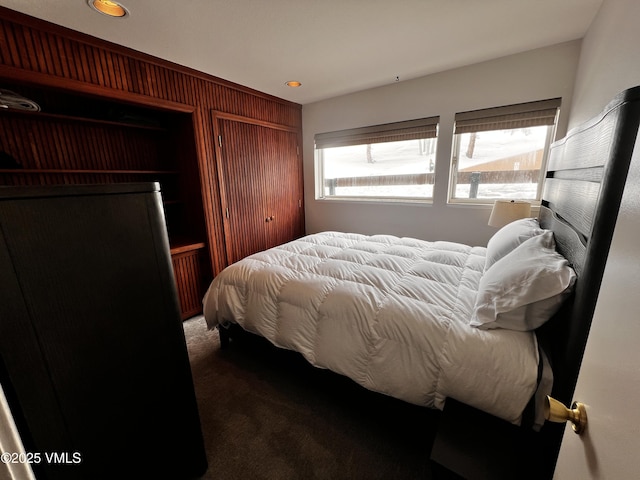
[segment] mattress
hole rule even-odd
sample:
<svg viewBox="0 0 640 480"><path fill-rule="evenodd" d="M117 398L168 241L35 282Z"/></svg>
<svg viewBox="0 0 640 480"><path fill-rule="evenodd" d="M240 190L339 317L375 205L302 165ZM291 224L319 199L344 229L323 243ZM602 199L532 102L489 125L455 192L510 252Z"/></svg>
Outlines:
<svg viewBox="0 0 640 480"><path fill-rule="evenodd" d="M311 364L347 376L365 388L414 404L442 410L446 397L450 397L515 424L520 424L524 410L539 388L539 368L543 363L534 333L501 329L481 330L469 324L485 262L486 248L442 241L431 242L388 235L366 235L322 231L245 258L222 271L211 283L203 299L204 315L209 328L222 328L234 322L246 330L264 337L276 346L298 352Z"/></svg>

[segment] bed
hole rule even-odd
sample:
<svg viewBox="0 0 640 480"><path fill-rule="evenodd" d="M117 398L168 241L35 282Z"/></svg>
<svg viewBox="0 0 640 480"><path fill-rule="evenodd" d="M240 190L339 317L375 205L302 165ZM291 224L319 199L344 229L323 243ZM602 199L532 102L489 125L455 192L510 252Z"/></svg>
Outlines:
<svg viewBox="0 0 640 480"><path fill-rule="evenodd" d="M448 396L518 424L522 413L537 389L540 354L534 333L500 328L484 330L470 325L486 261L486 248L447 242L432 242L386 235L366 235L322 231L251 256L227 268L212 284L205 298L205 317L210 327L238 324L245 330L264 337L277 346L300 352L311 364L345 375L366 388L426 407L441 409ZM538 227L523 227L514 236L543 231ZM548 383L542 393L550 394Z"/></svg>
<svg viewBox="0 0 640 480"><path fill-rule="evenodd" d="M429 408L442 409L449 397L515 425L539 430L544 424L542 403L547 394L570 404L597 297L640 119L640 86L622 92L597 116L552 145L539 217L516 221L500 229L485 247L380 235L367 236L353 233L320 232L253 255L227 267L212 282L202 300L207 327L219 329L223 346L237 328L266 338L276 346L297 351L312 364L345 375L366 388ZM558 447L563 430L550 428L547 434Z"/></svg>

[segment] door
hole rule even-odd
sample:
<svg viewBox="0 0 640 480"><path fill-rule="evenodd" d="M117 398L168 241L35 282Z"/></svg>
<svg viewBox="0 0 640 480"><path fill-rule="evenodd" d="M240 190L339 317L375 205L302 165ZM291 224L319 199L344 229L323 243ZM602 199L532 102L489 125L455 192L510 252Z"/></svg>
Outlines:
<svg viewBox="0 0 640 480"><path fill-rule="evenodd" d="M297 134L294 129L215 111L214 122L218 140L217 149L218 167L220 174L222 201L225 217L224 229L228 264L232 263L249 255L296 238L302 234L302 163L298 153Z"/></svg>
<svg viewBox="0 0 640 480"><path fill-rule="evenodd" d="M597 304L573 400L586 404L588 423L587 430L580 436L576 435L570 427L566 428L554 476L556 480L623 479L638 478L640 470L640 411L637 406L640 401L640 322L638 315L640 308L640 244L640 203L640 154L637 147L633 157Z"/></svg>
<svg viewBox="0 0 640 480"><path fill-rule="evenodd" d="M301 219L302 201L302 186L301 163L298 153L297 133L288 131L272 129L268 132L274 148L270 155L269 161L264 162L264 177L266 181L264 198L269 222L265 222L267 229L266 235L268 248L285 243L302 235Z"/></svg>
<svg viewBox="0 0 640 480"><path fill-rule="evenodd" d="M248 123L221 118L217 120L219 169L225 214L224 230L228 264L230 264L248 255L264 249L266 244L266 239L264 202L263 197L261 157L261 143L258 126Z"/></svg>

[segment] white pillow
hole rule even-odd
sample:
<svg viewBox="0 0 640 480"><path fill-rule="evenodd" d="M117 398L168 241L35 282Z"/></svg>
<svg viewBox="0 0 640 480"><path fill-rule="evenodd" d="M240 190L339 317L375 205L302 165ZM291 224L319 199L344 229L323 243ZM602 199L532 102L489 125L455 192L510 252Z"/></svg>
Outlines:
<svg viewBox="0 0 640 480"><path fill-rule="evenodd" d="M528 331L537 328L547 321L559 308L562 303L571 292L576 279L576 274L564 257L555 251L555 241L550 230L525 241L519 246L492 265L483 275L480 281L474 311L470 325L483 329L502 328L521 331Z"/></svg>
<svg viewBox="0 0 640 480"><path fill-rule="evenodd" d="M548 230L541 229L537 218L527 218L514 221L500 228L488 241L486 255L484 271L486 271L497 261L512 251L522 243L528 239L541 234Z"/></svg>

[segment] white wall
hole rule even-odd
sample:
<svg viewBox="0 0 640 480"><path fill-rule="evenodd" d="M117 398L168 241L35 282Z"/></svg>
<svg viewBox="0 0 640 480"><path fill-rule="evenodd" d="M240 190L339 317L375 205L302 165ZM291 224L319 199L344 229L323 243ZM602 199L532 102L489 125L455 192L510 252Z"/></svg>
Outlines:
<svg viewBox="0 0 640 480"><path fill-rule="evenodd" d="M573 434L569 427L566 431L554 477L559 480L587 479L625 479L638 478L640 469L640 412L637 407L640 400L640 322L637 315L640 310L640 169L640 144L636 145L622 203L574 398L586 404L589 423L586 433L580 437ZM637 0L606 0L584 39L577 76L570 125L576 125L599 111L619 92L630 87L640 85L640 63L638 59L640 4Z"/></svg>
<svg viewBox="0 0 640 480"><path fill-rule="evenodd" d="M583 41L583 45L576 77L572 107L570 114L569 128L576 126L599 112L615 95L623 90L640 84L640 63L638 59L638 43L640 39L640 3L636 0L604 0L603 4Z"/></svg>
<svg viewBox="0 0 640 480"><path fill-rule="evenodd" d="M447 205L447 195L454 115L458 112L562 96L563 100L557 133L558 138L565 135L581 41L573 41L416 79L339 97L303 106L303 133L306 222L307 234L330 229L368 234L383 233L433 240L442 239L483 246L496 230L486 225L490 212L490 206ZM314 135L318 133L432 116L440 115L436 173L436 185L433 204L375 204L315 199L314 160Z"/></svg>

